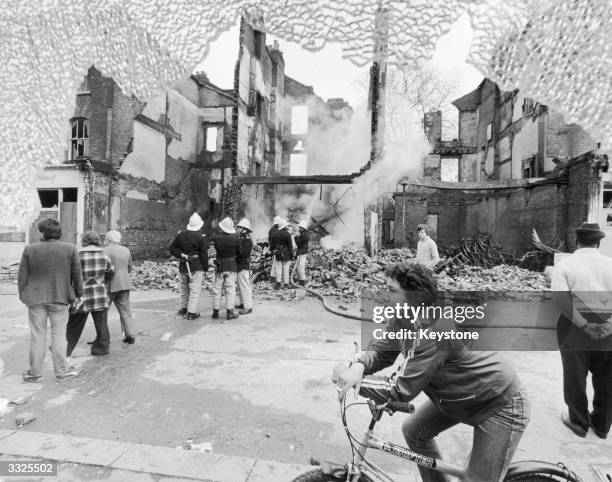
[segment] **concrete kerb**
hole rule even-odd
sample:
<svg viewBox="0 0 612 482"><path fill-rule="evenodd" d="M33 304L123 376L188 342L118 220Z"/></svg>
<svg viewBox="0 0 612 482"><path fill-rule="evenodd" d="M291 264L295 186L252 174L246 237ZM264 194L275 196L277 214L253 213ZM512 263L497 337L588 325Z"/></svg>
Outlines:
<svg viewBox="0 0 612 482"><path fill-rule="evenodd" d="M310 466L252 459L245 457L232 456L183 450L166 447L137 444L91 438L26 431L0 430L0 454L7 456L22 457L93 466L195 480L215 482L286 482L314 467Z"/></svg>

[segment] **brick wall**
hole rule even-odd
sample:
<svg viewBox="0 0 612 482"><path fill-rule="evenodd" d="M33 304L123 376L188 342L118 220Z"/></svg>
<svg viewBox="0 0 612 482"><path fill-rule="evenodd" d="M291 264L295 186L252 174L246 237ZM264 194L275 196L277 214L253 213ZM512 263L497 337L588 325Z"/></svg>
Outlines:
<svg viewBox="0 0 612 482"><path fill-rule="evenodd" d="M575 235L574 231L582 223L587 221L589 201L589 184L594 183L599 187L599 177L597 172L591 162L580 162L580 163L569 164L568 173L567 204L567 240L569 249L575 249Z"/></svg>
<svg viewBox="0 0 612 482"><path fill-rule="evenodd" d="M117 85L113 81L112 104L112 121L110 155L110 160L115 167L120 166L123 160L128 153L128 146L133 136L133 119L142 109L145 106L135 98L126 96Z"/></svg>
<svg viewBox="0 0 612 482"><path fill-rule="evenodd" d="M89 93L84 93L77 95L74 114L73 117L83 117L89 120L89 156L100 161L107 160L107 143L108 111L112 107L113 89L113 83L112 79L105 77L96 69L92 67L88 70L87 80ZM67 130L70 134L70 124L67 124ZM68 146L68 156L70 159L70 146Z"/></svg>
<svg viewBox="0 0 612 482"><path fill-rule="evenodd" d="M438 243L453 243L461 238L480 232L486 232L494 236L508 254L521 255L532 249L531 240L532 227L536 229L543 242L557 245L561 241L565 241L572 249L574 241L573 229L585 221L588 209L587 179L592 179L593 169L582 163L571 169L569 183L560 180L554 183L531 186L523 188L503 188L483 190L441 190L433 188L409 188L404 198L400 192L394 195L396 201L395 220L395 246L414 244L414 233L417 224L426 222L427 215L438 215ZM402 228L402 197L405 204L405 224ZM405 235L402 243L402 231Z"/></svg>

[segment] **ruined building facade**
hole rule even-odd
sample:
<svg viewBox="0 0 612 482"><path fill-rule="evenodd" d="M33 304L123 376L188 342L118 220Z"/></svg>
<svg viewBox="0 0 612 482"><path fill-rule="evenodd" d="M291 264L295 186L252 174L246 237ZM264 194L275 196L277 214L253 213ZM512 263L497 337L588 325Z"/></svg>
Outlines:
<svg viewBox="0 0 612 482"><path fill-rule="evenodd" d="M441 112L426 115L424 126L434 150L423 162L423 179L401 181L404 187L394 194L393 245L416 247L416 225L422 223L429 225L438 244L451 244L479 232L486 232L494 236L507 253L517 255L531 250L531 232L534 227L544 242L556 246L564 242L564 250L575 248L574 229L584 221L599 222L612 238L612 180L607 172L607 156L599 150L595 141L578 125L564 123L561 115L532 99L522 96L518 91L502 92L495 84L486 78L476 89L453 102L459 111L459 138L448 142L441 139ZM605 239L601 246L606 253L612 254L612 243Z"/></svg>
<svg viewBox="0 0 612 482"><path fill-rule="evenodd" d="M175 84L161 95L145 102L124 94L112 78L106 77L93 67L87 73L76 97L73 115L66 123L66 150L61 163L47 166L35 182L42 206L39 218L54 217L61 222L64 241L78 242L83 231L94 229L103 234L110 229L119 229L136 258L151 258L165 255L167 246L177 230L183 229L190 215L196 210L205 220L205 231L210 233L222 215L243 216L248 196L232 180L237 176L276 176L291 171L292 154L299 154L297 168L308 171L307 137L310 127L319 123L336 122L353 112L343 99L333 99L326 103L315 94L312 88L286 76L283 55L277 44L267 45L263 22L259 17L242 17L233 86L227 90L212 83L204 73L197 73ZM25 243L38 241L39 236L35 221L27 233L0 232L0 246L10 261L18 259ZM258 188L271 219L274 212L275 186L269 185ZM300 110L306 114L305 127L298 133L292 131L292 119Z"/></svg>
<svg viewBox="0 0 612 482"><path fill-rule="evenodd" d="M517 90L505 92L489 79L484 79L477 88L451 103L458 109L458 138L450 141L442 140L442 115L440 111L430 113L425 116L424 127L434 150L424 163L424 177L447 181L484 181L497 180L501 181L545 177L551 177L560 163L564 164L570 160L597 148L596 142L579 125L565 123L560 114L533 99L524 96ZM454 179L443 174L454 173Z"/></svg>

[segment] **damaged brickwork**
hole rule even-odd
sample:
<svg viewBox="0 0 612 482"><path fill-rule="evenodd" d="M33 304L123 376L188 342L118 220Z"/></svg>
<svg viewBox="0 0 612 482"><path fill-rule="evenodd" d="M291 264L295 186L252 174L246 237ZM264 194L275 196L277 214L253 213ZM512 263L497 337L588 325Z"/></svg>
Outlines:
<svg viewBox="0 0 612 482"><path fill-rule="evenodd" d="M599 170L591 152L573 160L569 163L567 177L549 179L522 186L499 186L485 189L451 188L406 185L406 193L399 192L395 194L394 247L416 247L416 225L427 222L429 216L437 216L435 237L438 243L450 244L480 232L490 233L501 245L506 253L520 255L531 249L531 232L534 227L545 243L558 244L563 241L569 251L575 248L574 229L587 220L590 212L598 202L601 183Z"/></svg>

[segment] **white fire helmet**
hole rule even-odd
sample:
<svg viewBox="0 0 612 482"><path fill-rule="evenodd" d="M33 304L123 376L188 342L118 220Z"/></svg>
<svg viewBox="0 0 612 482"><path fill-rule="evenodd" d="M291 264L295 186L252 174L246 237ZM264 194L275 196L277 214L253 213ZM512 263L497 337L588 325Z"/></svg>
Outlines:
<svg viewBox="0 0 612 482"><path fill-rule="evenodd" d="M238 222L237 227L239 227L249 230L247 231L252 231L251 226L251 224L249 220L245 218L244 218Z"/></svg>

